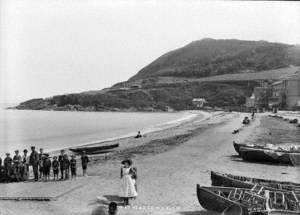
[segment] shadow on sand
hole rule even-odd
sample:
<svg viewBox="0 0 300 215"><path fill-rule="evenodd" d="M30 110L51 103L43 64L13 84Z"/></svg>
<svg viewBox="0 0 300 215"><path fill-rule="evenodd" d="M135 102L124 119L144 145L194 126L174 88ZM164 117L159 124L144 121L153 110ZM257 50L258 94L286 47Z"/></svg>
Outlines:
<svg viewBox="0 0 300 215"><path fill-rule="evenodd" d="M220 213L211 211L207 211L203 210L204 211L182 211L177 214L186 215L220 215Z"/></svg>

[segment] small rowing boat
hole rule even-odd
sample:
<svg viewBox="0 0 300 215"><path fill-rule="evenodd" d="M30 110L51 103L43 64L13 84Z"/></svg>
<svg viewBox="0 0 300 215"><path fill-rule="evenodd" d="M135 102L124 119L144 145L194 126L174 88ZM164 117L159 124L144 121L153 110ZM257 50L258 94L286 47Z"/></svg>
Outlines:
<svg viewBox="0 0 300 215"><path fill-rule="evenodd" d="M112 144L110 145L106 145L90 147L86 147L70 148L69 150L75 153L83 153L84 150L87 154L93 154L106 153L120 146L118 145L120 144Z"/></svg>

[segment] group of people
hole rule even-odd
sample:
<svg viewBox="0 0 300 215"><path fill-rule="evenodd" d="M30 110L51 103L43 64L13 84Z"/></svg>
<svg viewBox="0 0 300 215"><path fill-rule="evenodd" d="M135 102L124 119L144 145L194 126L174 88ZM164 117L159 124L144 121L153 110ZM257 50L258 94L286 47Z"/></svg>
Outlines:
<svg viewBox="0 0 300 215"><path fill-rule="evenodd" d="M28 155L28 149L23 150L23 154L22 157L19 153L19 150L15 150L15 155L11 158L10 153L6 153L6 156L4 160L0 159L0 182L25 181L29 179L29 167L32 166L32 171L34 176L34 180L37 181L42 180L46 181L50 180L51 168L53 173L53 179L56 180L60 179L62 180L66 180L70 178L70 172L71 174L71 178L75 178L77 175L77 161L75 155L71 155L71 159L65 152L66 151L62 149L59 156L53 156L52 160L48 153L44 153L44 151L41 147L39 153L36 150L34 146L31 146L31 155ZM83 173L84 176L87 176L87 166L89 162L89 158L84 151L81 156L81 161Z"/></svg>

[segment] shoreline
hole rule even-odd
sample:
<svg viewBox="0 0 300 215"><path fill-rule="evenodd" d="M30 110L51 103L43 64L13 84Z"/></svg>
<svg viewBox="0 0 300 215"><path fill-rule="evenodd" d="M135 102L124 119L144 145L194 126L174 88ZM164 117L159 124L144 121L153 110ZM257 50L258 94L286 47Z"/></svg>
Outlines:
<svg viewBox="0 0 300 215"><path fill-rule="evenodd" d="M208 112L204 111L197 111L191 110L189 111L182 111L178 112L178 113L182 112L183 114L180 118L173 120L165 122L150 126L140 130L143 136L143 138L152 133L158 132L162 132L165 130L171 129L175 127L183 125L183 124L192 122L194 120L205 120L212 116L212 114ZM112 137L83 143L79 144L77 144L71 147L67 147L56 149L51 149L48 151L50 155L58 153L61 149L68 150L71 148L90 147L94 146L98 146L110 144L113 144L120 141L124 141L124 140L133 138L136 135L137 131L133 131L135 132L130 132L126 134L115 137Z"/></svg>

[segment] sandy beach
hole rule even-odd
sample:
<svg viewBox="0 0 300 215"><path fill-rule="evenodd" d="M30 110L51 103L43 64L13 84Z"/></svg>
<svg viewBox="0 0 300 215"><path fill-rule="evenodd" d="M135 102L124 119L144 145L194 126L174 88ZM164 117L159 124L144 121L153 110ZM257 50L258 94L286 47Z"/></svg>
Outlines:
<svg viewBox="0 0 300 215"><path fill-rule="evenodd" d="M89 177L79 177L75 180L55 182L41 182L35 183L29 182L5 184L0 184L0 198L35 197L49 197L51 201L13 200L0 200L0 214L34 214L85 215L90 214L98 207L104 207L110 201L119 201L118 195L119 191L120 161L124 158L132 158L134 163L138 170L138 198L132 202L130 207L119 207L119 214L126 215L140 215L144 214L159 215L177 214L182 215L191 215L195 214L208 215L217 213L204 211L199 204L196 195L196 184L211 185L209 171L213 170L223 172L230 172L234 174L259 177L268 179L285 180L299 182L299 168L287 166L252 163L245 162L237 157L232 145L233 139L241 142L256 141L257 137L262 138L268 131L268 114L257 114L255 119L247 126L242 126L241 122L244 117L250 115L245 113L212 112L206 114L204 118L196 117L177 126L160 131L153 132L140 139L125 138L109 142L120 144L120 149L104 156L92 156L88 171ZM291 129L291 125L285 122L278 122L276 125L287 130ZM234 129L240 129L240 133L232 134ZM82 168L77 168L80 176Z"/></svg>

